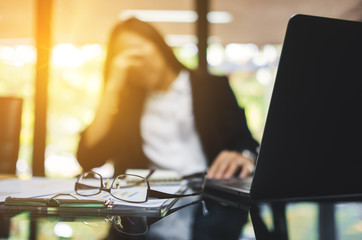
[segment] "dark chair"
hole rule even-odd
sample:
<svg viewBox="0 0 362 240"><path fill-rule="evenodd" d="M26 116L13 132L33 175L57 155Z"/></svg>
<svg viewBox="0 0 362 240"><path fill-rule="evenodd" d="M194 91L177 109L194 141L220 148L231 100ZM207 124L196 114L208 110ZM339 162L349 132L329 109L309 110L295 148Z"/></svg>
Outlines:
<svg viewBox="0 0 362 240"><path fill-rule="evenodd" d="M23 100L21 98L11 97L0 97L0 174L16 174L16 165L18 158L20 137L21 121Z"/></svg>

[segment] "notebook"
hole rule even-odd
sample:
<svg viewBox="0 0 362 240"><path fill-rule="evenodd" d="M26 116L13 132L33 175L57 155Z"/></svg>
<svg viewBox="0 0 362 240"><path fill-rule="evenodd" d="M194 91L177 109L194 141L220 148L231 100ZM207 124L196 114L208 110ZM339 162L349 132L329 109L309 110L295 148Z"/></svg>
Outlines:
<svg viewBox="0 0 362 240"><path fill-rule="evenodd" d="M182 180L182 176L178 173L174 171L170 170L162 169L127 169L125 173L128 174L133 174L141 176L147 178L148 181L153 185L158 184L162 185L173 184L180 184Z"/></svg>
<svg viewBox="0 0 362 240"><path fill-rule="evenodd" d="M361 112L362 102L362 23L314 16L300 15L295 15L289 21L286 32L277 73L257 161L256 170L249 189L221 186L223 181L208 180L205 190L207 194L232 199L236 196L254 200L289 199L315 199L336 197L351 198L362 196L362 189L360 185L362 181L362 116Z"/></svg>

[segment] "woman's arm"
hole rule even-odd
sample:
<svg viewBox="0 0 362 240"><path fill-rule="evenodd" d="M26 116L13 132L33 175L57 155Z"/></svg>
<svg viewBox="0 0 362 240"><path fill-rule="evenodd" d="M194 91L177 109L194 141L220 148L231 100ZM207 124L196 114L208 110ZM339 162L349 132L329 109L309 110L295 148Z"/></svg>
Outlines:
<svg viewBox="0 0 362 240"><path fill-rule="evenodd" d="M239 177L246 177L254 171L255 159L249 154L244 153L246 149L253 154L251 155L256 155L256 151L258 144L252 136L247 124L244 109L240 108L237 102L234 94L227 79L219 81L219 87L217 93L219 99L218 104L218 113L220 117L220 128L222 140L227 148L222 150L216 157L212 163L208 171L208 177L213 178L229 178L235 175L240 170Z"/></svg>
<svg viewBox="0 0 362 240"><path fill-rule="evenodd" d="M105 161L112 157L113 153L116 150L113 142L117 141L115 132L115 126L120 118L119 113L119 107L122 100L122 96L125 94L127 82L130 74L139 64L134 52L127 51L121 53L114 57L110 67L109 77L105 80L105 84L102 96L95 114L94 120L82 134L78 147L77 158L84 170L90 170L91 168L99 166L105 163Z"/></svg>

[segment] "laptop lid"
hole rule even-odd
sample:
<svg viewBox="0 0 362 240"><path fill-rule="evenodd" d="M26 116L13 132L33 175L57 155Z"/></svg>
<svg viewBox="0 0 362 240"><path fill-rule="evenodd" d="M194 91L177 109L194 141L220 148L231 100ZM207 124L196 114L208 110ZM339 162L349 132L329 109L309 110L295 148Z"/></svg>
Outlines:
<svg viewBox="0 0 362 240"><path fill-rule="evenodd" d="M362 194L362 93L362 23L304 15L296 15L291 18L287 28L263 136L255 174L251 189L251 196L256 199L321 197Z"/></svg>

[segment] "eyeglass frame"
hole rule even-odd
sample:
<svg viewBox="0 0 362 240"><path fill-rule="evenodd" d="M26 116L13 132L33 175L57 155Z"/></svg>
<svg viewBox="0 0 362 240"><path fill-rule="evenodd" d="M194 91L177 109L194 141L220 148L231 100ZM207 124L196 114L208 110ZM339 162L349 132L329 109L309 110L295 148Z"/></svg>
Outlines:
<svg viewBox="0 0 362 240"><path fill-rule="evenodd" d="M179 198L184 197L195 196L200 195L203 191L205 183L205 180L206 172L198 173L182 177L182 179L187 179L198 176L199 175L203 177L203 182L201 190L192 193L186 194L172 194L159 191L151 189L150 184L147 178L153 173L153 171L145 177L133 174L123 174L117 175L113 180L111 185L110 183L110 188L104 187L103 181L103 177L98 173L93 171L89 171L89 172L82 173L78 178L76 183L75 184L75 191L78 195L86 197L90 196L94 196L102 192L103 191L107 192L113 197L119 200L131 203L144 203L148 201L148 198L152 197L155 198L160 199ZM112 194L112 187L115 181L119 176L130 176L137 177L144 180L146 182L147 186L147 191L146 196L144 201L133 201L129 200L121 199ZM90 187L87 185L78 182L83 175L91 173L97 176L99 176L100 180L100 184L99 191L96 193L87 195L78 193L78 186L81 185Z"/></svg>

